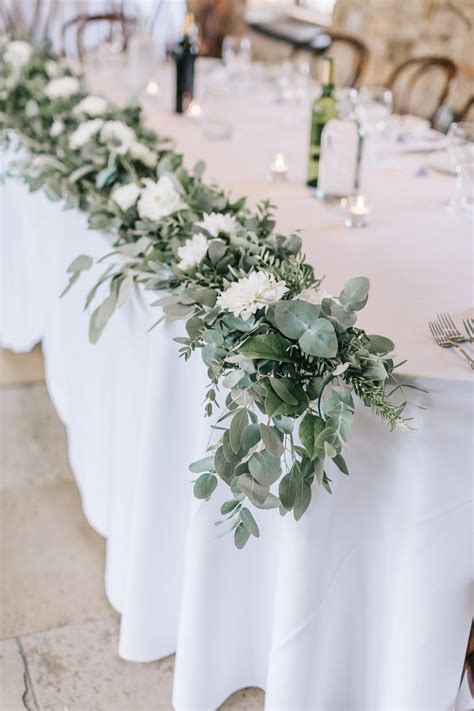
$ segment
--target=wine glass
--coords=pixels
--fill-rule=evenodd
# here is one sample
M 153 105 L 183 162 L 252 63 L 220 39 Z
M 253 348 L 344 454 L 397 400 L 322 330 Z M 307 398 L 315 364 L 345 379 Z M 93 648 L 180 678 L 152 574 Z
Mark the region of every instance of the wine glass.
M 392 112 L 393 104 L 392 92 L 388 89 L 384 87 L 362 87 L 358 93 L 356 107 L 356 114 L 358 119 L 365 134 L 372 137 L 382 133 L 386 127 L 388 119 Z
M 392 112 L 393 102 L 392 92 L 388 89 L 384 87 L 362 87 L 358 93 L 355 108 L 355 115 L 361 127 L 362 132 L 366 139 L 364 151 L 364 162 L 369 169 L 375 165 L 379 156 L 378 145 L 380 139 L 387 125 L 387 122 Z
M 456 209 L 472 208 L 474 205 L 474 122 L 460 122 L 451 124 L 448 133 L 448 152 L 451 162 L 456 173 L 456 188 L 455 193 L 449 202 L 449 206 Z

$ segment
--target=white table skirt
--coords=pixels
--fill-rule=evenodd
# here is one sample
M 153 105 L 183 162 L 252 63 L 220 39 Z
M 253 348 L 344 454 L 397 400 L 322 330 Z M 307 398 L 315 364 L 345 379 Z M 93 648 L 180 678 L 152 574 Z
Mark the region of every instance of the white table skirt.
M 230 538 L 217 539 L 213 523 L 218 520 L 219 494 L 209 503 L 193 501 L 187 464 L 204 453 L 210 425 L 201 416 L 206 373 L 197 354 L 187 364 L 177 357 L 177 345 L 171 339 L 182 327 L 161 325 L 147 335 L 147 328 L 159 315 L 136 297 L 113 318 L 98 345 L 89 346 L 82 300 L 94 275 L 87 273 L 64 299 L 56 299 L 65 282 L 65 267 L 78 253 L 104 254 L 104 236 L 86 229 L 84 215 L 65 211 L 39 194 L 29 195 L 24 186 L 10 179 L 1 189 L 2 265 L 1 341 L 9 349 L 26 350 L 41 337 L 45 354 L 48 389 L 67 430 L 70 461 L 82 495 L 85 514 L 93 527 L 107 538 L 106 593 L 122 617 L 119 655 L 131 661 L 149 661 L 177 651 L 173 701 L 177 710 L 214 709 L 237 688 L 253 685 L 266 689 L 266 709 L 326 711 L 408 710 L 445 711 L 453 706 L 464 658 L 470 622 L 471 389 L 465 380 L 417 382 L 429 388 L 429 396 L 414 395 L 427 409 L 414 411 L 416 433 L 391 433 L 367 411 L 358 411 L 348 457 L 351 475 L 348 479 L 334 471 L 334 496 L 316 488 L 310 510 L 298 524 L 274 511 L 260 515 L 261 538 L 238 552 Z

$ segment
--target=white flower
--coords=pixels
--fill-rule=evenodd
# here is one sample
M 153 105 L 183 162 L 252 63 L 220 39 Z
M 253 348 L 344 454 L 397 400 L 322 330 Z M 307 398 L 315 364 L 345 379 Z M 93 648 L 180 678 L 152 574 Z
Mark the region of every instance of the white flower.
M 200 263 L 207 251 L 208 245 L 208 239 L 201 232 L 186 241 L 184 245 L 178 248 L 177 252 L 181 260 L 178 265 L 181 270 L 186 271 L 196 266 Z
M 58 76 L 59 72 L 59 66 L 58 62 L 51 60 L 47 60 L 45 63 L 44 67 L 47 74 L 50 78 L 54 78 Z
M 124 211 L 126 211 L 136 203 L 141 192 L 141 190 L 139 186 L 133 183 L 129 183 L 121 186 L 114 189 L 111 195 L 112 200 Z
M 77 78 L 69 76 L 56 78 L 49 81 L 44 90 L 45 95 L 50 99 L 66 98 L 80 93 L 80 83 Z
M 38 115 L 39 109 L 37 102 L 32 99 L 29 99 L 26 104 L 25 107 L 25 114 L 28 118 L 32 118 Z
M 203 215 L 203 220 L 197 225 L 204 228 L 214 237 L 218 237 L 220 233 L 225 233 L 231 237 L 235 237 L 239 228 L 239 224 L 235 217 L 231 215 L 212 212 L 212 213 Z
M 142 143 L 134 141 L 130 147 L 130 155 L 135 159 L 141 161 L 145 165 L 151 168 L 155 167 L 157 160 L 157 154 Z
M 64 122 L 60 119 L 55 119 L 50 129 L 49 134 L 51 137 L 55 138 L 62 134 L 64 130 Z
M 217 302 L 222 308 L 231 312 L 234 316 L 242 318 L 245 321 L 259 309 L 269 305 L 279 300 L 288 290 L 284 281 L 277 281 L 273 275 L 263 271 L 250 273 L 249 276 L 241 278 L 239 281 L 233 283 L 218 297 Z
M 133 129 L 122 122 L 113 120 L 115 121 L 107 121 L 104 125 L 101 131 L 101 140 L 108 145 L 118 154 L 124 155 L 128 152 L 132 144 L 136 140 L 136 135 Z
M 138 212 L 141 218 L 146 218 L 152 220 L 158 220 L 186 207 L 185 203 L 182 201 L 181 196 L 170 177 L 164 174 L 157 183 L 149 179 L 145 179 L 145 187 L 142 192 L 138 205 Z
M 31 45 L 27 42 L 18 40 L 9 42 L 4 57 L 5 62 L 11 65 L 15 70 L 19 70 L 29 62 L 32 56 L 33 52 Z
M 108 110 L 108 103 L 104 98 L 94 95 L 90 95 L 83 99 L 74 107 L 73 112 L 74 115 L 85 114 L 91 117 L 95 117 L 103 115 Z
M 97 118 L 83 123 L 71 134 L 69 141 L 69 145 L 71 149 L 76 150 L 80 148 L 88 142 L 102 127 L 104 123 L 102 119 Z

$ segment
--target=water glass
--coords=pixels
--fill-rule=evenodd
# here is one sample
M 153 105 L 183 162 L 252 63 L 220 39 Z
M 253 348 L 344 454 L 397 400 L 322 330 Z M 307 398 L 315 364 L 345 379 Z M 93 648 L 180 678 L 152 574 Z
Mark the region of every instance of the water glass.
M 474 122 L 461 122 L 459 123 L 453 123 L 448 130 L 448 151 L 450 159 L 457 176 L 455 193 L 449 203 L 450 207 L 457 209 L 473 208 L 474 204 Z
M 356 114 L 358 119 L 365 134 L 372 137 L 382 133 L 386 127 L 388 119 L 392 112 L 393 104 L 392 92 L 388 89 L 384 87 L 362 87 L 358 93 L 356 107 Z

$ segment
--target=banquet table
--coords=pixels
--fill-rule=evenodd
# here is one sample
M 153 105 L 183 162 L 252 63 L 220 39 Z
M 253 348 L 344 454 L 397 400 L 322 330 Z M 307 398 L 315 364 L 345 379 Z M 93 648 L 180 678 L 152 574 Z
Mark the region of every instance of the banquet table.
M 253 685 L 266 689 L 266 709 L 326 711 L 443 711 L 454 708 L 471 620 L 472 375 L 465 362 L 454 353 L 434 346 L 426 324 L 439 311 L 449 311 L 458 321 L 472 305 L 472 217 L 467 213 L 450 212 L 444 205 L 454 187 L 452 178 L 425 170 L 426 156 L 389 148 L 364 173 L 363 187 L 372 212 L 366 229 L 347 230 L 342 209 L 316 200 L 303 185 L 307 131 L 303 109 L 277 104 L 270 90 L 234 92 L 225 108 L 235 124 L 231 141 L 205 140 L 199 122 L 172 114 L 170 70 L 157 69 L 158 100 L 145 99 L 146 122 L 161 134 L 172 136 L 189 166 L 204 157 L 208 176 L 237 196 L 248 194 L 250 205 L 267 196 L 276 206 L 277 223 L 282 232 L 300 228 L 305 252 L 330 293 L 338 293 L 349 277 L 366 274 L 372 283 L 369 301 L 359 320 L 368 333 L 387 333 L 395 342 L 404 380 L 423 389 L 407 391 L 414 432 L 391 432 L 368 411 L 358 408 L 347 458 L 350 477 L 332 470 L 333 496 L 316 487 L 308 513 L 298 523 L 271 510 L 259 516 L 261 537 L 238 552 L 229 537 L 217 538 L 215 526 L 224 494 L 218 489 L 210 502 L 194 501 L 188 463 L 204 455 L 210 430 L 202 409 L 207 374 L 197 354 L 185 364 L 172 337 L 183 333 L 181 323 L 161 324 L 147 333 L 160 314 L 144 294 L 137 294 L 114 316 L 97 345 L 88 344 L 84 297 L 103 265 L 87 272 L 63 299 L 56 298 L 66 283 L 66 267 L 77 254 L 104 255 L 110 246 L 105 235 L 87 229 L 85 216 L 51 201 L 10 178 L 1 188 L 1 345 L 22 352 L 42 340 L 49 393 L 68 433 L 69 456 L 89 523 L 107 539 L 106 589 L 110 602 L 121 614 L 120 657 L 142 663 L 176 652 L 173 704 L 177 710 L 215 709 L 236 689 Z M 290 168 L 287 184 L 271 184 L 266 180 L 271 158 L 284 151 Z M 123 102 L 126 91 L 96 75 L 90 78 L 93 89 Z M 198 76 L 204 93 L 206 74 Z M 5 167 L 13 155 L 3 154 Z

